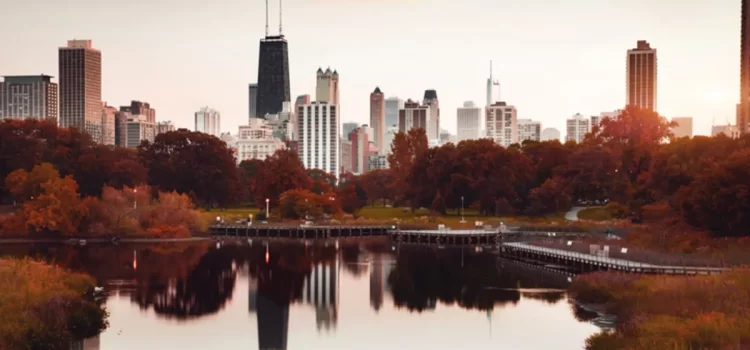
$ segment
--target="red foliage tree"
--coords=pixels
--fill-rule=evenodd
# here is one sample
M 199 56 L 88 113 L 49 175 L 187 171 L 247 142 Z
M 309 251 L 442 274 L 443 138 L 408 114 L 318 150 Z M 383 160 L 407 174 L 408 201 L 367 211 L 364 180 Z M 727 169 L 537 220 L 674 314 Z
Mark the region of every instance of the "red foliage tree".
M 312 188 L 312 184 L 310 178 L 307 174 L 296 152 L 286 149 L 278 151 L 272 156 L 264 160 L 255 179 L 255 194 L 254 192 L 255 203 L 265 203 L 266 198 L 270 199 L 270 207 L 276 207 L 279 203 L 279 199 L 282 193 L 291 190 L 308 190 Z

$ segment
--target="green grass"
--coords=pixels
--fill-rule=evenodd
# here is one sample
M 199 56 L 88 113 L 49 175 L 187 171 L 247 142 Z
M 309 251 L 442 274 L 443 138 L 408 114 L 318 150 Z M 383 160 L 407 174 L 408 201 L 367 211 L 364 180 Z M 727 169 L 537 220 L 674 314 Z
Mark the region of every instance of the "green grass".
M 257 208 L 230 208 L 226 209 L 216 209 L 209 211 L 202 210 L 201 215 L 204 220 L 209 223 L 214 223 L 217 216 L 223 217 L 226 223 L 231 223 L 237 220 L 246 220 L 249 214 L 255 216 L 262 211 Z
M 589 208 L 581 210 L 578 214 L 578 218 L 581 220 L 600 221 L 608 221 L 613 219 L 611 212 L 604 207 L 596 207 L 594 208 Z

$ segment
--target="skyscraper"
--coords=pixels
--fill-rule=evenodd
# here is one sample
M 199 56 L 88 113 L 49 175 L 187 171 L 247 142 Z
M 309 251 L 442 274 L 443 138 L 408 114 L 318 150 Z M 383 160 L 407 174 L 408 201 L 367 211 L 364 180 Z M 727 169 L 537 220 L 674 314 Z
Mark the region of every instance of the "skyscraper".
M 541 122 L 528 119 L 518 119 L 518 142 L 522 142 L 527 140 L 540 142 L 541 138 Z
M 427 132 L 428 140 L 432 141 L 435 140 L 439 140 L 440 128 L 440 114 L 439 101 L 437 95 L 436 90 L 426 90 L 424 94 L 423 105 L 429 107 L 429 111 L 427 125 Z
M 542 131 L 541 136 L 541 141 L 545 141 L 560 140 L 560 132 L 558 129 L 554 128 L 546 128 Z
M 671 129 L 673 133 L 675 138 L 689 137 L 693 136 L 693 117 L 673 117 L 671 121 L 677 123 L 677 125 Z
M 578 113 L 571 118 L 566 120 L 566 126 L 567 132 L 566 137 L 566 141 L 573 141 L 577 143 L 581 143 L 584 139 L 586 134 L 591 131 L 591 120 Z
M 323 102 L 310 102 L 312 103 L 300 106 L 297 113 L 299 122 L 297 134 L 299 157 L 306 169 L 319 169 L 338 177 L 340 169 L 340 143 L 338 134 L 340 121 L 337 106 Z
M 356 129 L 350 133 L 349 137 L 352 149 L 350 154 L 351 158 L 352 173 L 362 175 L 368 170 L 368 161 L 370 153 L 369 150 L 369 140 L 368 131 L 366 127 L 363 126 Z
M 115 123 L 116 117 L 115 117 L 118 111 L 117 108 L 109 106 L 105 103 L 102 109 L 102 118 L 101 122 L 102 126 L 102 139 L 101 143 L 104 145 L 115 145 L 115 132 L 116 128 Z
M 399 119 L 399 110 L 404 108 L 404 101 L 396 97 L 390 97 L 385 100 L 385 121 L 386 129 L 393 127 L 398 127 Z
M 91 40 L 70 40 L 66 47 L 59 48 L 59 60 L 60 116 L 59 125 L 64 128 L 73 127 L 87 133 L 97 142 L 102 142 L 102 95 L 101 91 L 102 79 L 101 75 L 102 61 L 101 52 L 93 48 Z
M 336 70 L 331 71 L 330 67 L 324 72 L 320 67 L 317 72 L 316 89 L 316 102 L 323 102 L 336 105 L 340 105 L 339 94 L 339 76 Z
M 385 118 L 385 104 L 384 95 L 377 86 L 370 96 L 370 126 L 372 127 L 374 134 L 374 143 L 380 153 L 385 153 L 385 148 L 386 146 L 383 141 L 384 139 L 386 129 Z
M 742 135 L 750 131 L 750 22 L 750 0 L 742 0 L 741 13 L 741 51 L 740 76 L 741 80 L 740 95 L 740 100 L 737 109 L 736 123 Z
M 515 107 L 501 101 L 486 107 L 486 127 L 487 137 L 494 140 L 499 145 L 506 147 L 518 142 L 518 126 L 517 111 Z
M 257 101 L 258 85 L 256 84 L 249 84 L 249 95 L 248 93 L 249 101 L 249 116 L 248 114 L 249 119 L 252 119 L 257 117 L 256 112 L 257 114 Z
M 202 107 L 199 111 L 195 113 L 195 131 L 213 135 L 219 138 L 220 134 L 220 113 L 212 108 L 206 107 Z
M 256 118 L 265 118 L 266 114 L 277 114 L 282 111 L 283 102 L 287 101 L 291 101 L 290 96 L 289 65 L 288 44 L 282 32 L 281 19 L 281 8 L 280 12 L 279 34 L 275 36 L 270 36 L 268 32 L 268 8 L 266 3 L 266 32 L 265 38 L 260 40 L 259 55 L 259 62 L 257 84 L 257 99 Z
M 357 129 L 360 126 L 355 122 L 345 122 L 347 123 L 343 123 L 343 135 L 345 139 L 349 140 L 349 136 L 353 130 Z
M 464 106 L 457 109 L 457 137 L 458 141 L 475 140 L 482 137 L 481 133 L 482 109 L 478 107 L 471 101 L 467 101 L 462 105 Z
M 496 98 L 499 99 L 499 96 L 496 96 L 495 91 L 495 86 L 497 86 L 499 91 L 499 82 L 493 78 L 492 61 L 490 61 L 490 74 L 487 80 L 486 93 L 486 106 L 490 106 L 494 103 Z
M 154 124 L 156 123 L 155 113 L 156 113 L 155 109 L 151 108 L 150 104 L 146 102 L 137 101 L 133 100 L 129 106 L 121 106 L 119 111 L 123 111 L 131 113 L 133 115 L 142 115 L 146 117 L 147 122 Z
M 0 83 L 0 120 L 7 118 L 10 119 L 24 119 L 28 118 L 52 120 L 57 122 L 58 112 L 58 88 L 57 84 L 51 82 L 51 76 L 41 75 L 35 76 L 5 76 L 5 81 Z
M 399 124 L 398 122 L 399 132 L 407 133 L 410 129 L 417 129 L 421 128 L 427 131 L 429 114 L 430 114 L 430 107 L 426 106 L 422 106 L 417 102 L 410 99 L 405 102 L 405 103 L 403 108 L 399 110 Z
M 626 85 L 627 97 L 626 104 L 635 106 L 652 111 L 656 111 L 657 105 L 657 54 L 656 49 L 652 49 L 648 42 L 642 40 L 637 42 L 637 48 L 628 50 L 627 55 L 627 81 Z

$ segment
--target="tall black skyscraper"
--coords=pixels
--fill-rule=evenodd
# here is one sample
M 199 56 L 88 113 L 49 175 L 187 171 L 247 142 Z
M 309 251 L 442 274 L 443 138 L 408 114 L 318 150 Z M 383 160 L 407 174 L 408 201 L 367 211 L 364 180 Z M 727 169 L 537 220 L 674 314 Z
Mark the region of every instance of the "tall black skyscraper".
M 283 102 L 290 100 L 289 63 L 288 47 L 287 42 L 282 32 L 281 19 L 281 2 L 280 0 L 279 19 L 279 35 L 275 36 L 269 36 L 268 31 L 268 9 L 266 1 L 266 37 L 260 41 L 257 85 L 256 118 L 265 118 L 266 114 L 276 114 L 282 111 Z
M 277 36 L 268 36 L 260 41 L 259 60 L 257 87 L 256 117 L 264 119 L 266 114 L 276 114 L 281 111 L 283 102 L 290 101 L 290 89 L 289 70 L 288 49 L 287 42 L 283 35 Z

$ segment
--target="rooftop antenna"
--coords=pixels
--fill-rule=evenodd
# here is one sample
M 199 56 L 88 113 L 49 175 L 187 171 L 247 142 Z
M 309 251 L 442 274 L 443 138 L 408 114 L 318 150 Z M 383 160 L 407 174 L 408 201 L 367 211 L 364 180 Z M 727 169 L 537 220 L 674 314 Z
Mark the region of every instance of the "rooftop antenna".
M 282 36 L 283 36 L 282 27 L 282 0 L 279 0 L 279 35 Z
M 267 38 L 269 34 L 268 17 L 268 0 L 266 0 L 265 5 L 265 35 Z

